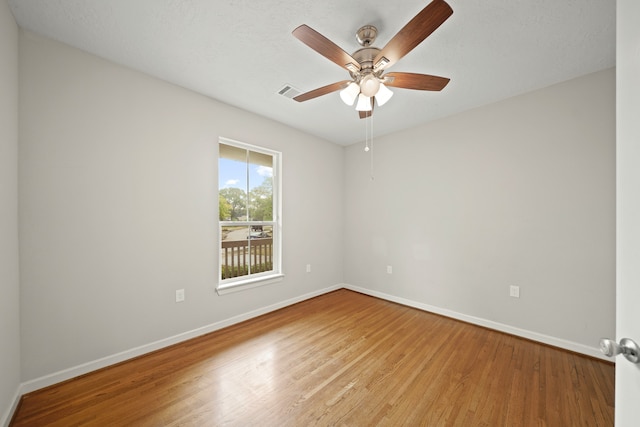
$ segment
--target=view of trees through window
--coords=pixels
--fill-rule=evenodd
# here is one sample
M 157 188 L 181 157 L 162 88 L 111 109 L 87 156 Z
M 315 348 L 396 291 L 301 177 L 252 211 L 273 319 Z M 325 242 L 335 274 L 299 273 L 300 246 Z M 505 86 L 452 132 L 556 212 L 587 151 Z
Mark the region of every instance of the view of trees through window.
M 219 216 L 221 241 L 220 280 L 231 281 L 250 275 L 274 272 L 274 234 L 276 230 L 274 219 L 274 156 L 240 146 L 219 143 Z

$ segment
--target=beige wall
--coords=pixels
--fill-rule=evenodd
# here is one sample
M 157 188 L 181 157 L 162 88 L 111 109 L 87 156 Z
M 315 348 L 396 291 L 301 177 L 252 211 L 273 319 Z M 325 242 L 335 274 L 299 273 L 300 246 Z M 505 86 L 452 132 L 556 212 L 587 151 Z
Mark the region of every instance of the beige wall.
M 20 351 L 18 245 L 18 186 L 17 182 L 18 152 L 18 29 L 13 17 L 5 1 L 0 1 L 0 216 L 0 425 L 4 424 L 9 415 L 10 409 L 14 402 L 20 380 Z
M 20 186 L 23 381 L 27 381 L 237 316 L 257 309 L 339 284 L 342 278 L 341 238 L 342 214 L 339 205 L 343 182 L 343 148 L 180 88 L 29 33 L 20 34 L 21 64 L 21 117 Z M 276 284 L 222 296 L 216 294 L 217 227 L 217 139 L 219 135 L 283 152 L 284 281 Z M 185 288 L 186 302 L 175 304 L 175 289 Z M 312 274 L 305 273 L 305 264 L 313 263 Z
M 345 282 L 372 291 L 401 298 L 484 323 L 509 326 L 510 330 L 540 337 L 551 336 L 556 344 L 563 342 L 578 349 L 591 348 L 596 356 L 599 338 L 615 334 L 615 70 L 609 69 L 381 138 L 374 139 L 374 181 L 370 180 L 370 158 L 362 150 L 363 144 L 348 147 L 346 155 Z M 509 298 L 509 285 L 520 285 L 520 299 Z M 386 274 L 386 265 L 393 265 L 393 275 Z

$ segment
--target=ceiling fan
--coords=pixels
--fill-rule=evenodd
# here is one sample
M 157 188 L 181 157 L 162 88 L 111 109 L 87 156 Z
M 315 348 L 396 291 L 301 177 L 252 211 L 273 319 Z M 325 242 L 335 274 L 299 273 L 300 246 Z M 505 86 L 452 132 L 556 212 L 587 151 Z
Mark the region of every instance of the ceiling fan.
M 447 85 L 450 79 L 437 76 L 413 73 L 395 72 L 385 73 L 385 70 L 397 62 L 425 39 L 452 15 L 453 9 L 443 0 L 433 0 L 398 32 L 382 49 L 372 46 L 377 36 L 377 29 L 370 25 L 364 26 L 357 31 L 356 37 L 362 48 L 350 55 L 334 43 L 307 25 L 298 26 L 292 33 L 299 40 L 339 66 L 348 70 L 352 79 L 338 82 L 301 94 L 293 98 L 299 102 L 305 101 L 340 90 L 340 96 L 347 105 L 353 105 L 357 98 L 356 108 L 361 119 L 372 115 L 374 104 L 380 106 L 387 102 L 393 93 L 386 86 L 409 89 L 433 91 L 440 91 Z

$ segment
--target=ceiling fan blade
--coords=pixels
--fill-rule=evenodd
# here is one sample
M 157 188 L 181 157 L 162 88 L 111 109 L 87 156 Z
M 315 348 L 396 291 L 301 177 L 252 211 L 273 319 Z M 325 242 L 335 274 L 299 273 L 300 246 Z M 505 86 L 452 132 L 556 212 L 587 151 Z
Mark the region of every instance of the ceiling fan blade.
M 443 0 L 433 0 L 395 35 L 379 53 L 374 60 L 374 64 L 381 64 L 376 68 L 381 69 L 387 68 L 392 65 L 408 53 L 425 39 L 452 15 L 453 11 L 449 5 Z M 380 62 L 383 57 L 388 61 Z
M 352 80 L 345 80 L 321 87 L 316 89 L 299 95 L 293 98 L 295 100 L 299 102 L 303 102 L 327 94 L 340 90 L 346 87 Z
M 356 71 L 360 70 L 361 68 L 358 62 L 350 55 L 330 40 L 308 26 L 303 24 L 295 29 L 292 33 L 295 37 L 314 50 L 341 67 L 351 71 L 350 68 L 355 68 Z
M 360 119 L 364 119 L 372 116 L 374 108 L 375 102 L 374 103 L 375 97 L 372 97 L 370 98 L 371 102 L 371 110 L 369 111 L 358 111 Z
M 449 83 L 450 79 L 448 78 L 430 75 L 413 73 L 395 72 L 391 72 L 384 75 L 384 83 L 386 86 L 417 90 L 434 91 L 440 91 Z

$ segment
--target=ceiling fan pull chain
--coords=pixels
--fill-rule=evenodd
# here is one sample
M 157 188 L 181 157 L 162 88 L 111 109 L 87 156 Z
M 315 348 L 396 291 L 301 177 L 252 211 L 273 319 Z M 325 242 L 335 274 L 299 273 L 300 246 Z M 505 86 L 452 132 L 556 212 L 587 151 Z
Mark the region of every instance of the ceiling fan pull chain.
M 371 119 L 371 145 L 370 149 L 371 151 L 369 154 L 369 159 L 371 162 L 370 171 L 371 177 L 371 181 L 373 181 L 373 113 L 369 119 L 370 121 Z
M 365 152 L 369 152 L 370 149 L 369 144 L 369 137 L 368 133 L 369 129 L 368 124 L 368 118 L 366 118 L 364 119 L 365 129 L 365 146 L 364 150 Z

